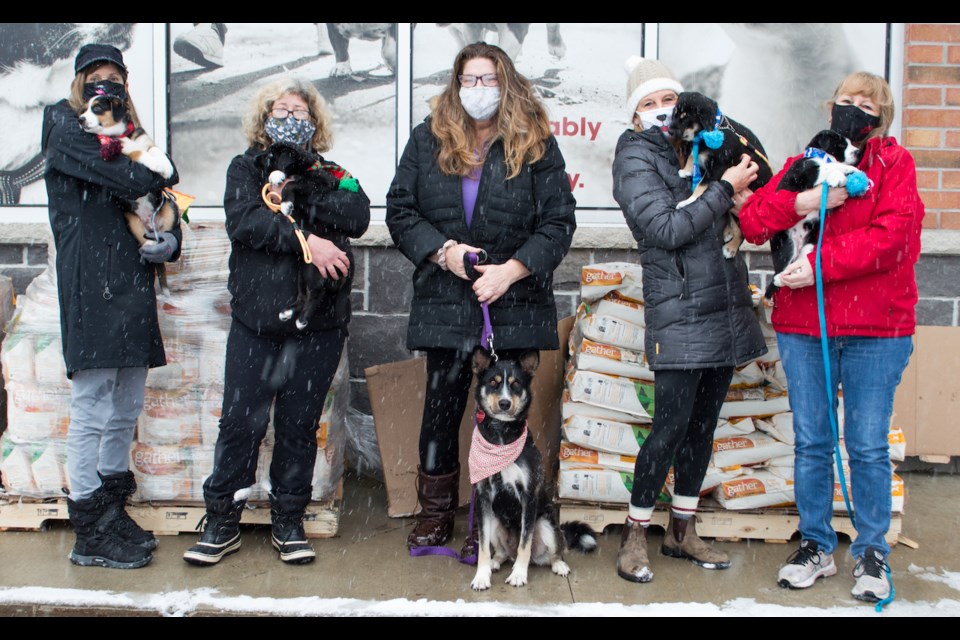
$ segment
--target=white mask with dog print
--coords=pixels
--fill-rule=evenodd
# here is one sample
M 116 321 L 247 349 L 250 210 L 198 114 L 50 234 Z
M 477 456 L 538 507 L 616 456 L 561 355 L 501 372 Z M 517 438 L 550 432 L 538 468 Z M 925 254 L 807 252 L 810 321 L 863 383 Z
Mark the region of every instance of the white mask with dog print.
M 640 122 L 644 130 L 654 127 L 658 127 L 666 136 L 669 126 L 671 123 L 674 110 L 674 106 L 665 107 L 636 113 L 640 117 Z
M 500 95 L 500 87 L 478 86 L 472 88 L 462 87 L 459 92 L 460 101 L 468 115 L 475 120 L 482 121 L 488 120 L 495 115 L 499 107 Z

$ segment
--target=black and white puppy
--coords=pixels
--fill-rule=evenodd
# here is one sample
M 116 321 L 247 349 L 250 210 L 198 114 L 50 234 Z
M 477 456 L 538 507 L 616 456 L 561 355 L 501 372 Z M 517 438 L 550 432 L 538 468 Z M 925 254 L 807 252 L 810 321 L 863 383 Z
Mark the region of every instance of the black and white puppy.
M 690 198 L 677 204 L 678 209 L 688 205 L 700 196 L 710 181 L 718 181 L 727 169 L 740 163 L 743 154 L 747 154 L 757 163 L 759 170 L 756 178 L 750 185 L 749 189 L 756 190 L 772 179 L 772 169 L 762 145 L 757 137 L 750 129 L 720 112 L 717 102 L 698 92 L 684 92 L 679 95 L 669 129 L 672 139 L 682 142 L 688 158 L 687 165 L 679 172 L 682 177 L 693 176 L 693 162 L 697 163 L 701 170 L 702 180 Z M 729 259 L 735 256 L 744 239 L 735 214 L 729 214 L 724 231 L 724 256 Z M 709 137 L 713 131 L 722 134 L 722 143 L 712 148 L 703 140 L 698 145 L 697 159 L 692 157 L 693 139 L 702 132 Z
M 173 176 L 174 168 L 167 154 L 157 146 L 142 128 L 135 127 L 124 101 L 113 95 L 96 95 L 89 99 L 85 108 L 79 115 L 80 123 L 84 131 L 101 136 L 101 157 L 107 160 L 113 155 L 121 153 L 165 178 Z M 155 242 L 156 233 L 173 229 L 179 214 L 176 203 L 162 191 L 157 189 L 135 200 L 127 201 L 126 220 L 132 234 L 141 246 Z
M 846 186 L 848 175 L 855 172 L 862 153 L 849 139 L 831 130 L 821 130 L 807 145 L 804 158 L 794 162 L 778 184 L 776 189 L 794 192 L 806 191 L 825 182 L 832 187 Z M 779 276 L 783 270 L 801 256 L 809 253 L 814 249 L 819 233 L 820 218 L 818 210 L 808 215 L 788 230 L 777 232 L 770 240 L 772 259 L 776 274 L 765 291 L 765 295 L 769 300 L 783 284 Z
M 348 245 L 343 234 L 320 223 L 316 215 L 316 202 L 338 187 L 338 179 L 323 168 L 315 167 L 315 159 L 296 144 L 282 143 L 273 143 L 259 159 L 269 176 L 269 182 L 275 186 L 284 185 L 280 197 L 280 211 L 290 216 L 301 230 L 328 239 L 344 251 Z M 323 276 L 313 264 L 301 262 L 298 283 L 298 296 L 293 307 L 279 311 L 279 319 L 285 322 L 296 316 L 296 327 L 301 330 L 306 327 L 324 292 L 340 290 L 352 277 L 352 261 L 347 276 L 342 275 L 336 280 Z
M 317 23 L 318 29 L 325 28 L 335 55 L 335 64 L 329 75 L 333 77 L 349 76 L 353 74 L 349 56 L 349 43 L 351 39 L 370 41 L 381 40 L 381 56 L 385 64 L 390 71 L 395 73 L 397 66 L 397 23 Z
M 554 573 L 563 577 L 571 571 L 561 556 L 565 547 L 587 552 L 597 547 L 595 535 L 588 525 L 576 521 L 558 527 L 557 512 L 545 486 L 542 456 L 528 431 L 518 458 L 503 470 L 479 481 L 475 486 L 479 544 L 477 570 L 471 585 L 474 590 L 485 590 L 491 586 L 491 575 L 508 559 L 513 560 L 513 570 L 505 582 L 518 587 L 528 583 L 528 564 L 549 565 Z M 482 348 L 474 352 L 473 369 L 477 377 L 476 392 L 479 432 L 489 444 L 508 445 L 517 441 L 523 434 L 531 401 L 531 381 L 539 363 L 539 351 L 527 351 L 516 360 L 494 359 Z

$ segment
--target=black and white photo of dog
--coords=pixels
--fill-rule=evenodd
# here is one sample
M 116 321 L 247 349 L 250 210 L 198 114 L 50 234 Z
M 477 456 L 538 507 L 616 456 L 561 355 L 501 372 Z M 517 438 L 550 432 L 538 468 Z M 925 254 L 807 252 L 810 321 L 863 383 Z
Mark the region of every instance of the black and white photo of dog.
M 74 74 L 74 58 L 82 44 L 97 42 L 114 45 L 126 52 L 131 45 L 135 23 L 0 23 L 0 119 L 6 124 L 0 149 L 0 205 L 46 203 L 46 192 L 42 181 L 44 165 L 39 145 L 43 108 L 66 97 Z
M 381 56 L 384 63 L 391 73 L 395 73 L 397 66 L 397 23 L 318 23 L 318 29 L 325 28 L 335 55 L 335 64 L 329 75 L 333 77 L 353 76 L 353 71 L 349 56 L 349 43 L 351 39 L 356 39 L 368 41 L 381 40 Z
M 831 187 L 845 187 L 849 175 L 857 171 L 856 166 L 860 162 L 861 152 L 847 138 L 831 130 L 823 130 L 816 134 L 806 147 L 805 157 L 793 163 L 777 186 L 777 190 L 800 192 L 808 190 L 825 182 Z M 769 300 L 783 284 L 779 277 L 782 271 L 801 256 L 809 253 L 814 249 L 819 233 L 820 219 L 819 210 L 808 215 L 787 230 L 778 232 L 771 237 L 770 245 L 775 274 L 764 293 Z
M 172 163 L 164 151 L 158 148 L 142 128 L 134 127 L 131 116 L 123 100 L 115 96 L 97 95 L 89 99 L 85 108 L 79 115 L 80 124 L 84 131 L 109 139 L 119 146 L 119 152 L 165 178 L 169 178 L 175 173 Z M 127 203 L 125 216 L 131 232 L 140 246 L 154 243 L 158 233 L 174 229 L 179 213 L 176 203 L 161 190 L 155 190 Z
M 497 33 L 497 44 L 512 60 L 516 61 L 522 52 L 522 46 L 530 27 L 530 23 L 437 23 L 441 27 L 446 26 L 454 37 L 459 50 L 469 44 L 480 41 L 485 41 L 488 33 Z M 550 55 L 557 59 L 562 59 L 566 53 L 566 46 L 560 33 L 560 25 L 556 23 L 546 23 L 547 29 L 547 44 Z
M 283 185 L 280 197 L 280 212 L 291 217 L 300 230 L 325 238 L 344 250 L 347 245 L 344 235 L 321 224 L 315 215 L 316 209 L 312 204 L 338 188 L 338 179 L 326 170 L 314 166 L 316 161 L 300 147 L 289 143 L 273 143 L 260 160 L 269 172 L 269 183 L 275 187 Z M 298 296 L 294 306 L 279 312 L 279 319 L 285 322 L 296 317 L 296 327 L 301 330 L 306 327 L 321 298 L 322 292 L 340 290 L 352 275 L 353 267 L 352 262 L 347 275 L 335 279 L 324 277 L 313 264 L 301 262 L 298 285 Z
M 516 587 L 527 585 L 529 564 L 549 565 L 554 574 L 565 577 L 571 570 L 562 557 L 565 548 L 588 552 L 596 548 L 595 534 L 586 523 L 572 522 L 559 527 L 555 505 L 549 497 L 543 471 L 542 456 L 529 432 L 518 458 L 506 468 L 475 484 L 478 529 L 478 552 L 477 571 L 471 585 L 474 590 L 490 589 L 492 575 L 508 559 L 513 561 L 513 570 L 505 582 Z M 531 381 L 539 363 L 539 351 L 526 351 L 517 360 L 495 359 L 481 347 L 474 352 L 473 369 L 476 376 L 477 428 L 487 442 L 494 445 L 507 445 L 516 442 L 525 431 L 526 419 L 531 402 Z
M 720 180 L 727 169 L 738 164 L 745 153 L 760 167 L 756 178 L 750 185 L 750 189 L 754 190 L 763 186 L 772 178 L 773 172 L 761 142 L 749 128 L 720 112 L 717 102 L 699 92 L 682 92 L 678 98 L 669 129 L 674 140 L 682 141 L 688 157 L 687 164 L 680 172 L 681 176 L 688 177 L 693 175 L 693 163 L 697 163 L 701 169 L 702 180 L 690 198 L 678 203 L 677 208 L 682 208 L 698 198 L 709 182 Z M 724 232 L 724 256 L 729 259 L 734 257 L 743 241 L 743 236 L 735 215 L 730 212 Z M 714 149 L 704 141 L 699 142 L 697 157 L 692 154 L 694 138 L 702 133 L 707 135 L 711 132 L 719 132 L 722 136 L 722 143 Z

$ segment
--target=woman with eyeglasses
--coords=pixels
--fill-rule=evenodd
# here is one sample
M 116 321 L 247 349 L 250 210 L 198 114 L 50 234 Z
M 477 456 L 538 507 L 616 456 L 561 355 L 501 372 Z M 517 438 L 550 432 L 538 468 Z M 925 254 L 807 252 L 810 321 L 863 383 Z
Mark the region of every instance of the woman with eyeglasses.
M 273 545 L 284 563 L 303 564 L 314 561 L 315 553 L 305 537 L 302 520 L 311 497 L 311 484 L 317 451 L 316 434 L 326 395 L 338 366 L 351 314 L 351 250 L 340 250 L 331 240 L 308 233 L 303 234 L 315 267 L 327 278 L 347 280 L 335 290 L 327 289 L 304 330 L 298 330 L 293 321 L 280 321 L 279 312 L 292 306 L 298 295 L 299 272 L 305 253 L 292 223 L 266 206 L 261 192 L 271 171 L 265 162 L 266 150 L 276 141 L 300 145 L 340 179 L 339 188 L 309 201 L 315 215 L 347 237 L 356 238 L 364 233 L 369 222 L 369 199 L 345 170 L 318 155 L 332 146 L 329 109 L 313 85 L 296 79 L 283 79 L 264 86 L 255 96 L 242 123 L 250 148 L 233 159 L 227 173 L 224 205 L 226 230 L 231 242 L 229 290 L 232 295 L 232 321 L 227 343 L 222 411 L 212 473 L 204 482 L 205 526 L 198 543 L 184 553 L 185 562 L 209 567 L 240 548 L 239 522 L 245 503 L 244 490 L 254 484 L 260 447 L 273 405 L 274 446 L 269 477 Z
M 467 46 L 457 54 L 448 86 L 431 101 L 431 115 L 412 131 L 387 196 L 386 222 L 396 247 L 415 265 L 407 347 L 427 354 L 427 384 L 419 447 L 419 467 L 416 485 L 420 511 L 407 541 L 409 548 L 444 544 L 452 534 L 459 484 L 459 426 L 465 409 L 472 376 L 470 357 L 479 344 L 483 323 L 482 303 L 488 303 L 496 353 L 502 358 L 515 357 L 525 349 L 558 349 L 557 311 L 552 289 L 553 272 L 569 250 L 575 228 L 575 204 L 562 156 L 550 129 L 547 112 L 534 94 L 530 82 L 517 72 L 508 55 L 498 47 L 479 42 Z M 464 257 L 476 253 L 480 265 L 468 272 Z

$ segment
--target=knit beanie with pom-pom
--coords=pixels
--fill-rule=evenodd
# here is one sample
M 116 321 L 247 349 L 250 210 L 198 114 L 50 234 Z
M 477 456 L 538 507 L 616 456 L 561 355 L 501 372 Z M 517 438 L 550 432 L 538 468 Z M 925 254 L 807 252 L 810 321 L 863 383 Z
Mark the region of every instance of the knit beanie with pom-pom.
M 670 70 L 660 60 L 646 59 L 635 55 L 628 58 L 625 62 L 625 70 L 628 76 L 626 96 L 627 121 L 632 124 L 637 106 L 641 99 L 650 94 L 659 91 L 668 89 L 674 91 L 678 94 L 683 92 L 683 87 Z

